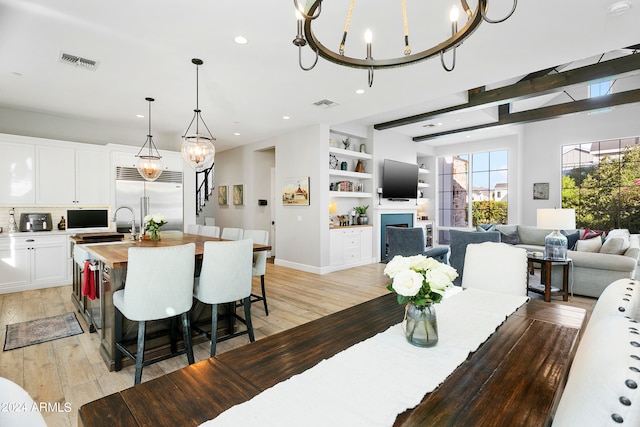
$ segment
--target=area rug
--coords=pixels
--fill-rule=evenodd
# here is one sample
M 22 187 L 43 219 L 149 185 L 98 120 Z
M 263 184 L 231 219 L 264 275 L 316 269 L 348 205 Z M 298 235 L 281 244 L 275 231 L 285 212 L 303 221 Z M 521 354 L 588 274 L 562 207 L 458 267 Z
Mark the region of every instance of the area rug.
M 74 311 L 69 313 L 36 320 L 7 325 L 4 347 L 4 351 L 15 349 L 84 333 L 84 331 L 78 321 Z

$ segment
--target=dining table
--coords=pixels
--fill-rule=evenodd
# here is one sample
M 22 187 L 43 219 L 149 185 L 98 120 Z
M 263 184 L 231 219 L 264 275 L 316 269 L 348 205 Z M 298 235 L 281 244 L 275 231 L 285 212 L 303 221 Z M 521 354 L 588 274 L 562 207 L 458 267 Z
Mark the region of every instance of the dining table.
M 139 239 L 126 239 L 114 242 L 89 243 L 82 246 L 97 264 L 98 276 L 97 280 L 98 286 L 99 314 L 101 327 L 97 332 L 100 337 L 100 353 L 105 363 L 110 370 L 115 370 L 115 343 L 122 340 L 133 342 L 131 349 L 134 349 L 137 330 L 137 323 L 124 318 L 122 331 L 116 330 L 115 325 L 116 312 L 113 303 L 113 293 L 125 286 L 129 249 L 134 247 L 153 248 L 180 245 L 191 243 L 195 244 L 195 252 L 196 270 L 199 269 L 204 251 L 204 243 L 210 241 L 225 241 L 225 239 L 173 231 L 163 231 L 159 241 L 153 241 L 145 238 Z M 150 335 L 158 337 L 149 341 L 145 349 L 145 357 L 156 357 L 170 352 L 170 345 L 168 335 L 164 333 L 170 328 L 170 321 L 166 320 L 150 322 L 147 330 Z M 210 324 L 211 310 L 207 305 L 195 300 L 191 312 L 192 324 Z M 225 308 L 221 307 L 218 325 L 220 337 L 233 333 L 236 324 L 230 320 L 234 316 L 226 316 Z M 253 243 L 253 252 L 267 251 L 271 250 L 271 246 Z M 196 344 L 205 338 L 197 335 L 192 338 Z M 123 358 L 124 366 L 132 362 L 127 358 Z M 184 345 L 179 341 L 178 346 Z
M 214 425 L 227 414 L 255 401 L 261 396 L 333 359 L 401 324 L 405 308 L 398 304 L 396 296 L 391 293 L 256 341 L 81 406 L 78 419 L 81 426 L 183 426 Z M 542 426 L 550 424 L 564 386 L 586 316 L 585 309 L 559 304 L 549 304 L 536 299 L 527 301 L 500 322 L 494 332 L 462 361 L 435 389 L 419 396 L 417 404 L 395 414 L 388 426 L 498 426 L 513 425 Z M 335 425 L 354 425 L 345 422 L 351 412 L 363 411 L 354 404 L 358 395 L 333 407 L 322 406 L 319 401 L 308 402 L 310 409 L 315 404 L 323 414 L 333 417 Z M 284 419 L 279 425 L 298 425 L 301 420 L 287 419 L 287 412 L 282 410 Z M 384 370 L 366 371 L 367 377 L 385 377 Z M 294 405 L 293 395 L 273 405 Z M 261 415 L 248 412 L 245 425 L 260 425 L 248 422 Z M 374 391 L 384 398 L 389 391 L 382 385 Z M 431 349 L 421 349 L 427 362 Z M 413 380 L 419 382 L 422 376 L 417 372 Z M 393 363 L 389 363 L 387 370 L 394 371 Z M 395 345 L 412 346 L 406 341 Z M 465 341 L 463 334 L 455 340 Z M 364 421 L 358 425 L 371 425 Z

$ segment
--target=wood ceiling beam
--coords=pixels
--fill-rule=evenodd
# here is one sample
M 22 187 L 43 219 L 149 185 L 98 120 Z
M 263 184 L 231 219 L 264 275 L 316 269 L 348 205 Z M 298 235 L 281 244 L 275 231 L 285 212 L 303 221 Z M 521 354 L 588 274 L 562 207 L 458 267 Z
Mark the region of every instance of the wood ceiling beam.
M 637 89 L 628 91 L 592 98 L 581 100 L 550 106 L 514 113 L 509 113 L 509 104 L 503 104 L 499 106 L 499 117 L 498 121 L 469 127 L 421 136 L 412 138 L 414 142 L 438 139 L 449 135 L 477 130 L 486 128 L 528 123 L 545 120 L 566 115 L 616 106 L 626 104 L 640 102 L 640 89 Z
M 555 74 L 540 76 L 518 82 L 507 86 L 486 91 L 469 90 L 467 103 L 390 121 L 373 125 L 375 130 L 384 130 L 416 123 L 440 117 L 450 113 L 490 107 L 513 101 L 525 99 L 546 94 L 560 92 L 572 86 L 583 84 L 601 79 L 618 78 L 639 73 L 640 67 L 640 54 L 631 54 L 626 56 Z

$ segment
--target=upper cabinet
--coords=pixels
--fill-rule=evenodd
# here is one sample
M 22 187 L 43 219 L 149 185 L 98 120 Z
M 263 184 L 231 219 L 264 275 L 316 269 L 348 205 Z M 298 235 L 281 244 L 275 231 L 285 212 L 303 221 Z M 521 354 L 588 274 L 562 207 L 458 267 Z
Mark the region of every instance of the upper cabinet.
M 109 205 L 109 171 L 110 157 L 107 151 L 98 146 L 93 148 L 61 147 L 55 146 L 36 146 L 37 170 L 36 205 Z
M 36 188 L 35 171 L 35 148 L 33 144 L 28 144 L 5 142 L 0 142 L 0 188 L 0 203 L 4 205 L 29 205 L 35 203 Z

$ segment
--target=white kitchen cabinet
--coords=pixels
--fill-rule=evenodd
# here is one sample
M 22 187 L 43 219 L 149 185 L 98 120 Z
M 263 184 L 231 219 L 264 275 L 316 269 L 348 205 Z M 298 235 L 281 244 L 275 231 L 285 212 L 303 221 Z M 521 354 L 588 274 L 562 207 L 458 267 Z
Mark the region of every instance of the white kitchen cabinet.
M 110 159 L 107 151 L 99 149 L 80 149 L 69 147 L 45 146 L 37 146 L 37 192 L 36 203 L 40 205 L 104 205 L 109 204 L 109 167 Z
M 372 227 L 368 226 L 354 226 L 352 227 L 338 227 L 330 229 L 330 266 L 337 270 L 371 263 L 372 255 Z
M 7 293 L 53 286 L 68 284 L 68 265 L 66 235 L 54 236 L 30 235 L 28 232 L 25 236 L 19 235 L 0 239 L 0 293 Z
M 75 179 L 74 150 L 70 148 L 47 146 L 36 146 L 37 172 L 37 192 L 36 203 L 42 205 L 56 206 L 57 205 L 69 205 L 75 203 Z
M 35 146 L 31 144 L 0 142 L 0 202 L 4 205 L 31 205 L 35 203 L 36 194 L 35 165 Z
M 108 151 L 101 149 L 75 149 L 75 187 L 77 204 L 84 205 L 108 205 L 110 202 L 110 157 Z

